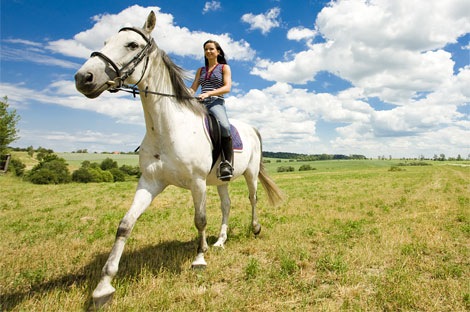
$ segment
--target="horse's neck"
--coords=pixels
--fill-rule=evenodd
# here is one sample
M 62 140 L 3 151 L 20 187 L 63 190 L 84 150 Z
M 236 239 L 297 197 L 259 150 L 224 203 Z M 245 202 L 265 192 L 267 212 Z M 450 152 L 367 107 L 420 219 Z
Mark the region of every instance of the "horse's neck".
M 173 97 L 150 94 L 145 95 L 145 87 L 149 90 L 166 94 L 173 94 L 174 92 L 169 77 L 168 71 L 163 63 L 157 59 L 149 63 L 148 74 L 144 80 L 139 84 L 146 125 L 147 136 L 150 136 L 156 140 L 170 140 L 175 136 L 180 134 L 182 130 L 188 126 L 188 123 L 194 123 L 198 118 L 194 113 L 182 106 L 175 103 L 176 99 Z

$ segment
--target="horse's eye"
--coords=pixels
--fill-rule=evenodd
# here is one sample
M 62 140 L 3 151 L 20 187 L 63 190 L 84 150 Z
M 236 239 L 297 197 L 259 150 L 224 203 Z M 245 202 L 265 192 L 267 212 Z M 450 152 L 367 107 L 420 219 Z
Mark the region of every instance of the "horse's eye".
M 134 42 L 131 42 L 127 44 L 127 47 L 133 50 L 137 49 L 139 47 L 138 43 Z

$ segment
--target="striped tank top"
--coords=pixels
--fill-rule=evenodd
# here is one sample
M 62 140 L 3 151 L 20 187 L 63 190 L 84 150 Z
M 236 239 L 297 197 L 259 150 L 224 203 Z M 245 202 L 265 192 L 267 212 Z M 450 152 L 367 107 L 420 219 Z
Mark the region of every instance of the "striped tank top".
M 199 83 L 200 81 L 201 89 L 202 93 L 217 89 L 223 86 L 223 70 L 224 64 L 217 64 L 215 68 L 211 71 L 208 72 L 207 67 L 202 67 L 201 69 Z M 223 95 L 219 95 L 218 97 L 223 98 Z

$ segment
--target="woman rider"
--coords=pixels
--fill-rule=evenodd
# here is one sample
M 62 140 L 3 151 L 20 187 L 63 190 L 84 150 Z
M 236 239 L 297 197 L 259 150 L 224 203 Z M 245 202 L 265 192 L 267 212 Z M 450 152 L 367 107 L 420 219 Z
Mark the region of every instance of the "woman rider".
M 208 40 L 203 44 L 205 60 L 205 66 L 198 69 L 193 83 L 190 89 L 195 93 L 201 84 L 201 94 L 196 96 L 218 120 L 220 124 L 221 132 L 222 150 L 223 156 L 219 171 L 219 178 L 223 181 L 229 181 L 233 175 L 233 169 L 232 165 L 233 159 L 233 155 L 232 140 L 230 131 L 230 127 L 224 103 L 224 94 L 230 92 L 231 88 L 231 70 L 225 59 L 224 52 L 218 43 L 213 40 Z

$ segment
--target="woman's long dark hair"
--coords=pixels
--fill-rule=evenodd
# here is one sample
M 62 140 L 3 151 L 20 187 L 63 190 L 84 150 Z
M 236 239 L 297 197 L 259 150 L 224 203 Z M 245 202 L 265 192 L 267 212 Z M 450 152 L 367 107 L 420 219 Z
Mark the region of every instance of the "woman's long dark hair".
M 227 62 L 225 58 L 225 54 L 219 43 L 213 40 L 208 40 L 203 44 L 203 48 L 205 48 L 205 45 L 209 43 L 213 43 L 218 51 L 219 51 L 219 55 L 217 57 L 217 62 L 221 64 L 227 64 Z M 208 60 L 205 56 L 205 66 L 208 67 Z

